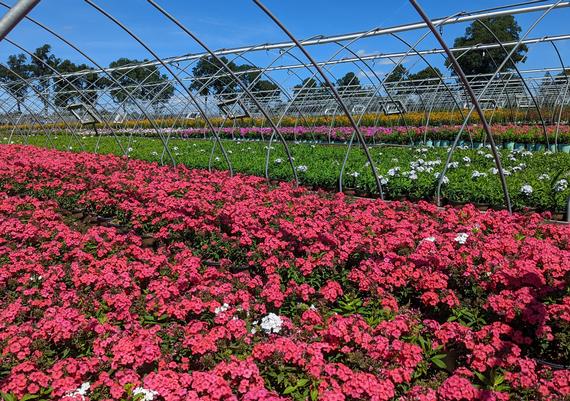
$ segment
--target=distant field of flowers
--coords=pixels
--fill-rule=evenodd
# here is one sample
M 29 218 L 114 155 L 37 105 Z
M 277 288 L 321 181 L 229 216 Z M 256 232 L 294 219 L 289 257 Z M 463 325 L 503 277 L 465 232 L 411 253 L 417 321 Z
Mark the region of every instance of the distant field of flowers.
M 503 149 L 500 154 L 513 204 L 518 211 L 527 208 L 551 212 L 562 218 L 566 210 L 570 193 L 570 155 L 562 152 L 515 150 Z M 389 199 L 433 200 L 436 193 L 437 182 L 447 156 L 447 149 L 423 146 L 411 147 L 375 147 L 371 149 L 385 196 Z M 488 146 L 470 150 L 464 143 L 454 154 L 449 169 L 444 178 L 441 193 L 444 202 L 459 203 L 476 203 L 486 207 L 505 207 L 495 161 Z M 75 137 L 59 133 L 52 136 L 17 137 L 16 141 L 74 151 L 85 150 L 107 153 L 122 154 L 116 140 L 120 140 L 129 157 L 151 161 L 169 161 L 158 138 L 128 137 L 115 138 L 106 136 L 99 139 L 91 136 Z M 340 170 L 346 151 L 346 146 L 331 146 L 297 141 L 289 143 L 300 182 L 305 185 L 332 190 L 338 189 Z M 228 169 L 227 164 L 218 146 L 212 154 L 212 141 L 197 139 L 169 139 L 170 151 L 177 161 L 193 168 Z M 267 141 L 224 140 L 224 146 L 235 171 L 254 175 L 265 176 L 265 160 L 269 146 Z M 364 196 L 378 196 L 375 180 L 363 153 L 356 142 L 349 155 L 343 177 L 344 188 Z M 272 179 L 291 181 L 294 177 L 283 147 L 277 140 L 271 145 L 268 172 Z
M 570 154 L 570 125 L 546 125 L 546 136 L 542 125 L 494 124 L 491 129 L 496 142 L 501 147 L 512 149 L 561 151 Z M 462 125 L 417 126 L 398 125 L 389 127 L 379 126 L 361 126 L 360 129 L 367 142 L 372 144 L 376 143 L 437 146 L 446 147 L 450 146 L 461 129 Z M 280 126 L 280 133 L 286 139 L 292 141 L 307 141 L 329 143 L 347 143 L 355 133 L 351 126 L 325 125 L 304 126 Z M 99 128 L 98 132 L 104 135 L 138 136 L 157 137 L 161 134 L 175 138 L 211 138 L 211 129 L 202 127 L 154 128 L 131 127 Z M 246 140 L 259 139 L 268 140 L 272 134 L 272 128 L 257 126 L 242 127 L 219 127 L 216 132 L 222 139 L 239 139 Z M 464 127 L 460 140 L 461 145 L 477 147 L 488 141 L 481 126 L 476 124 L 470 124 Z M 79 130 L 79 135 L 92 135 L 94 130 Z M 53 133 L 61 132 L 61 129 L 54 129 Z M 11 131 L 4 131 L 4 136 L 8 135 Z M 37 130 L 38 134 L 42 134 L 43 130 Z
M 0 145 L 0 389 L 3 400 L 166 400 L 270 401 L 285 400 L 465 401 L 486 400 L 560 401 L 570 398 L 570 226 L 546 224 L 540 215 L 510 215 L 504 211 L 479 212 L 472 206 L 440 210 L 430 203 L 384 202 L 298 188 L 287 182 L 271 187 L 258 177 L 167 166 L 124 157 L 58 151 L 18 145 Z M 536 156 L 516 154 L 517 162 L 530 164 Z M 534 196 L 539 188 L 520 188 L 524 196 Z M 417 154 L 427 162 L 435 160 L 431 155 Z

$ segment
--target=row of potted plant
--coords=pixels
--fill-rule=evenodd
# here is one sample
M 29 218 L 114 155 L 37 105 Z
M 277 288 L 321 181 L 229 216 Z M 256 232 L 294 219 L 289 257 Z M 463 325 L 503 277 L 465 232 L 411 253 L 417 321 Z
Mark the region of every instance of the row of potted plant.
M 360 400 L 393 401 L 559 401 L 570 396 L 569 340 L 570 302 L 568 291 L 570 227 L 544 223 L 540 215 L 526 216 L 493 211 L 483 214 L 472 207 L 440 210 L 428 203 L 385 202 L 312 192 L 284 183 L 273 189 L 257 177 L 165 166 L 121 157 L 55 151 L 28 146 L 4 145 L 0 147 L 0 316 L 0 394 L 5 401 L 39 400 L 251 401 Z M 145 246 L 144 235 L 157 240 Z
M 465 110 L 456 111 L 407 112 L 402 115 L 387 115 L 380 113 L 369 113 L 354 116 L 362 126 L 379 126 L 390 127 L 403 125 L 408 126 L 424 126 L 428 124 L 432 126 L 463 124 L 466 114 Z M 206 121 L 200 117 L 189 119 L 183 115 L 170 117 L 156 116 L 151 120 L 147 119 L 137 111 L 128 115 L 126 120 L 120 122 L 113 122 L 114 117 L 110 117 L 106 123 L 97 124 L 98 128 L 104 128 L 109 125 L 117 129 L 140 129 L 160 127 L 177 128 L 201 128 L 206 126 Z M 280 126 L 287 127 L 293 127 L 301 125 L 308 127 L 317 126 L 325 126 L 344 127 L 350 125 L 350 120 L 344 115 L 338 113 L 334 115 L 301 115 L 275 116 L 275 121 L 280 120 Z M 493 124 L 536 124 L 541 122 L 538 113 L 534 109 L 520 110 L 499 109 L 485 111 L 486 119 Z M 242 128 L 266 125 L 266 119 L 259 117 L 251 117 L 232 120 L 227 118 L 210 116 L 210 122 L 217 127 L 230 124 Z M 53 122 L 17 124 L 16 129 L 65 129 L 70 125 L 79 124 L 73 121 L 61 122 Z M 476 113 L 471 113 L 468 124 L 481 124 L 480 119 Z M 558 114 L 549 118 L 549 110 L 543 110 L 542 114 L 553 124 L 558 121 Z M 0 125 L 0 131 L 10 131 L 15 127 L 10 124 Z M 565 109 L 562 114 L 562 122 L 568 122 L 569 110 Z M 57 120 L 59 116 L 55 115 L 53 119 Z
M 526 208 L 551 211 L 560 219 L 564 218 L 570 193 L 570 155 L 565 153 L 533 152 L 502 149 L 500 154 L 509 193 L 515 209 L 520 210 Z M 437 182 L 447 156 L 447 149 L 420 147 L 415 148 L 399 147 L 374 147 L 370 150 L 381 182 L 384 196 L 389 199 L 433 200 L 437 192 Z M 441 199 L 443 203 L 477 203 L 485 207 L 505 208 L 505 204 L 497 167 L 491 151 L 487 146 L 479 149 L 458 148 L 454 153 L 441 189 Z M 296 172 L 301 184 L 331 190 L 338 190 L 341 167 L 347 151 L 347 146 L 329 146 L 305 143 L 291 143 L 290 147 Z M 212 153 L 213 142 L 205 140 L 189 140 L 171 139 L 169 143 L 170 152 L 177 162 L 193 168 L 229 169 L 226 160 L 217 145 Z M 224 141 L 223 144 L 234 171 L 265 177 L 265 162 L 269 146 L 267 142 L 233 141 Z M 369 163 L 357 143 L 348 154 L 343 177 L 343 189 L 353 191 L 362 196 L 380 196 Z M 122 137 L 122 144 L 129 157 L 151 161 L 170 162 L 169 156 L 163 150 L 162 142 L 156 138 Z M 290 182 L 295 176 L 282 145 L 276 141 L 271 145 L 268 172 L 269 178 Z M 86 137 L 82 141 L 85 149 L 102 153 L 122 154 L 115 138 L 107 137 L 102 138 Z M 55 145 L 60 149 L 77 151 L 81 149 L 72 136 L 58 136 L 47 142 L 45 137 L 29 138 L 29 143 L 45 146 Z
M 496 143 L 500 146 L 511 150 L 516 149 L 561 151 L 570 154 L 570 126 L 566 125 L 556 126 L 547 126 L 545 131 L 541 125 L 492 125 L 492 134 Z M 463 126 L 459 125 L 444 125 L 435 127 L 419 127 L 397 126 L 392 127 L 370 126 L 363 126 L 359 129 L 367 142 L 371 144 L 384 143 L 447 147 L 451 145 Z M 340 127 L 322 126 L 307 127 L 303 126 L 294 127 L 280 127 L 279 132 L 286 140 L 295 141 L 309 141 L 319 143 L 345 143 L 353 137 L 354 129 L 349 126 Z M 169 128 L 155 129 L 121 129 L 117 130 L 103 129 L 98 130 L 98 134 L 104 135 L 139 136 L 158 137 L 159 135 L 187 138 L 207 138 L 213 136 L 210 128 L 197 128 L 173 129 Z M 267 140 L 272 136 L 274 130 L 270 127 L 223 127 L 216 130 L 216 135 L 224 139 Z M 488 142 L 486 133 L 480 125 L 467 125 L 459 139 L 459 145 L 468 144 L 473 147 L 479 147 Z M 93 130 L 80 130 L 81 135 L 95 135 Z

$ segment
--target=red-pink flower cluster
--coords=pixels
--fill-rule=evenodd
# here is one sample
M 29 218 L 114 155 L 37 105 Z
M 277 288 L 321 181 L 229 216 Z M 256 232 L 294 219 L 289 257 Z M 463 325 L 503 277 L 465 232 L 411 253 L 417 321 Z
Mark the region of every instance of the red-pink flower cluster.
M 21 146 L 0 146 L 0 391 L 21 397 L 29 393 L 58 399 L 113 400 L 139 398 L 171 401 L 194 400 L 424 400 L 563 400 L 570 396 L 570 297 L 567 290 L 570 278 L 570 226 L 545 224 L 540 216 L 511 216 L 503 211 L 478 212 L 474 207 L 441 210 L 428 203 L 412 204 L 350 199 L 341 194 L 314 193 L 285 183 L 271 189 L 260 178 L 170 167 L 122 158 L 82 153 L 74 154 Z

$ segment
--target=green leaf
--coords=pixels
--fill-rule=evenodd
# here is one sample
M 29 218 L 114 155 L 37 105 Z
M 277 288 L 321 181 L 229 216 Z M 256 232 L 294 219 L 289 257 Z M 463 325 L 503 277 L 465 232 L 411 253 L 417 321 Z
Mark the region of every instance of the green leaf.
M 503 375 L 502 375 L 499 374 L 494 377 L 493 385 L 494 387 L 499 385 L 504 382 L 505 379 Z
M 485 375 L 477 371 L 473 371 L 473 372 L 481 382 L 486 382 L 486 378 Z
M 39 395 L 35 394 L 27 394 L 23 396 L 20 401 L 25 401 L 35 399 L 40 397 Z
M 0 395 L 4 401 L 17 401 L 17 399 L 15 395 L 7 393 L 0 392 Z
M 308 384 L 309 382 L 309 380 L 307 379 L 301 379 L 297 381 L 296 387 L 302 387 Z
M 317 388 L 313 388 L 315 389 L 311 390 L 310 395 L 312 401 L 316 401 L 318 399 L 319 393 Z
M 297 387 L 295 386 L 290 386 L 285 389 L 283 394 L 286 395 L 290 394 L 297 390 Z
M 447 367 L 446 363 L 441 359 L 439 358 L 447 356 L 444 354 L 442 355 L 436 355 L 435 357 L 431 358 L 431 361 L 438 367 L 442 369 L 446 369 Z

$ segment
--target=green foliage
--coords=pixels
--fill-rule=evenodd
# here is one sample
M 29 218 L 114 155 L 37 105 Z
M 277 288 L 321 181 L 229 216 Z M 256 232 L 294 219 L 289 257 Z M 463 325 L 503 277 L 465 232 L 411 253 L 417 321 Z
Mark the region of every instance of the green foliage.
M 15 55 L 9 55 L 6 65 L 0 64 L 0 83 L 3 83 L 13 98 L 16 100 L 18 113 L 21 113 L 21 105 L 25 100 L 27 96 L 29 88 L 29 84 L 25 80 L 30 78 L 31 74 L 31 70 L 30 65 L 27 64 L 27 58 L 26 54 L 19 54 Z
M 113 99 L 116 103 L 122 105 L 124 109 L 130 105 L 137 101 L 149 102 L 158 111 L 171 99 L 175 92 L 175 88 L 166 75 L 162 73 L 157 65 L 140 65 L 148 60 L 133 60 L 126 58 L 120 58 L 110 63 L 109 68 L 121 68 L 110 73 L 115 81 L 106 78 L 102 80 L 102 86 L 106 86 L 112 88 L 110 92 Z
M 301 83 L 293 87 L 293 92 L 296 98 L 301 99 L 308 96 L 312 96 L 318 87 L 317 81 L 313 78 L 305 78 Z
M 228 73 L 223 73 L 225 70 L 224 64 L 233 71 L 236 71 L 237 66 L 234 62 L 230 62 L 226 57 L 220 57 L 221 62 L 211 56 L 207 57 L 203 56 L 192 69 L 193 80 L 189 88 L 195 90 L 201 95 L 206 96 L 213 94 L 219 94 L 223 92 L 234 92 L 236 88 L 237 84 L 233 78 Z
M 455 39 L 454 47 L 466 47 L 483 44 L 496 44 L 498 39 L 502 42 L 519 41 L 521 29 L 516 20 L 512 15 L 506 15 L 482 19 L 480 22 L 476 20 L 467 27 L 464 35 Z M 466 75 L 490 74 L 495 72 L 498 66 L 506 56 L 505 51 L 500 47 L 499 48 L 480 50 L 472 50 L 462 56 L 458 62 Z M 516 63 L 522 62 L 528 50 L 527 45 L 520 45 L 510 59 L 513 61 L 506 64 L 502 71 L 514 69 L 513 62 Z M 445 63 L 448 68 L 451 64 L 449 58 Z M 507 51 L 513 49 L 508 46 Z M 489 32 L 489 28 L 493 33 Z
M 0 392 L 0 399 L 3 401 L 32 401 L 30 400 L 39 401 L 47 401 L 52 399 L 51 394 L 52 390 L 50 387 L 46 389 L 41 389 L 38 394 L 27 394 L 19 398 L 15 395 L 11 393 Z
M 362 90 L 362 86 L 358 77 L 354 72 L 347 72 L 344 76 L 337 80 L 336 85 L 338 89 L 341 94 L 353 93 L 358 94 L 358 92 Z
M 67 76 L 64 78 L 58 77 L 54 78 L 54 102 L 56 106 L 63 107 L 73 103 L 82 102 L 93 105 L 97 104 L 98 94 L 97 90 L 103 86 L 103 81 L 101 81 L 99 75 L 89 71 L 91 68 L 84 64 L 78 65 L 66 59 L 57 65 L 57 69 L 61 74 L 83 73 L 72 76 Z
M 272 81 L 264 79 L 261 73 L 255 66 L 245 64 L 236 66 L 234 70 L 237 74 L 236 74 L 243 84 L 252 92 L 256 94 L 256 97 L 261 99 L 278 98 L 281 92 L 277 84 Z M 238 91 L 243 91 L 244 88 L 238 87 Z
M 285 365 L 279 361 L 273 364 L 269 364 L 262 370 L 262 376 L 264 377 L 267 388 L 276 392 L 287 396 L 296 401 L 305 401 L 309 400 L 314 401 L 318 400 L 318 382 L 308 376 L 297 367 Z
M 426 86 L 431 86 L 441 81 L 442 74 L 440 70 L 436 67 L 429 66 L 415 73 L 408 74 L 408 79 L 415 82 L 410 82 L 410 85 L 413 86 L 415 93 L 422 93 L 427 91 L 421 87 Z M 431 88 L 427 90 L 432 90 Z
M 403 65 L 399 64 L 390 73 L 385 79 L 385 82 L 399 82 L 405 79 L 405 78 L 408 74 L 408 71 Z
M 272 81 L 264 79 L 260 71 L 254 66 L 247 64 L 241 65 L 229 60 L 225 57 L 220 57 L 220 61 L 211 56 L 207 57 L 205 56 L 198 61 L 192 70 L 193 80 L 189 88 L 196 91 L 201 95 L 206 96 L 213 94 L 243 92 L 244 88 L 238 83 L 241 81 L 249 91 L 256 93 L 256 98 L 278 98 L 280 94 L 280 90 L 277 84 Z M 226 70 L 230 69 L 239 80 L 237 80 Z
M 561 179 L 570 180 L 570 155 L 560 152 L 553 154 L 534 152 L 530 155 L 515 154 L 515 158 L 510 160 L 511 151 L 501 150 L 503 168 L 508 170 L 507 183 L 514 209 L 533 208 L 563 213 L 570 193 L 570 187 L 562 191 L 554 191 L 554 184 Z M 491 172 L 495 165 L 494 161 L 488 157 L 489 151 L 485 149 L 457 149 L 451 161 L 458 163 L 458 167 L 449 169 L 446 175 L 450 182 L 442 186 L 442 202 L 473 203 L 485 204 L 494 207 L 504 207 L 503 195 L 498 175 Z M 445 160 L 446 148 L 430 148 L 424 153 L 418 153 L 417 148 L 373 147 L 371 152 L 379 174 L 388 179 L 383 189 L 387 199 L 397 199 L 402 196 L 412 200 L 423 199 L 431 200 L 435 195 L 437 184 L 436 174 L 442 171 L 442 164 L 435 166 L 431 172 L 417 174 L 417 179 L 411 179 L 401 174 L 390 176 L 388 171 L 399 166 L 401 172 L 410 171 L 410 164 L 421 158 L 426 161 Z M 290 143 L 290 147 L 296 165 L 307 165 L 307 172 L 298 172 L 301 184 L 328 189 L 337 189 L 341 163 L 347 148 L 340 146 L 328 146 Z M 247 174 L 265 176 L 266 142 L 246 142 L 224 141 L 225 149 L 231 151 L 229 156 L 235 171 Z M 170 146 L 177 160 L 191 168 L 208 168 L 212 143 L 205 140 L 170 139 Z M 362 152 L 355 150 L 349 154 L 345 172 L 345 187 L 352 187 L 362 194 L 377 194 L 374 178 Z M 151 161 L 159 162 L 163 144 L 157 138 L 140 138 L 133 141 L 130 157 Z M 275 143 L 271 152 L 269 167 L 269 177 L 289 181 L 293 178 L 283 147 Z M 114 139 L 102 137 L 100 141 L 98 152 L 121 154 Z M 214 169 L 228 169 L 218 146 L 213 155 L 212 165 Z M 65 150 L 71 138 L 61 134 L 55 142 L 58 148 Z M 41 146 L 49 146 L 41 135 L 29 139 L 29 143 Z M 94 150 L 97 138 L 85 138 L 84 143 L 87 150 Z M 534 190 L 529 196 L 521 192 L 521 187 L 528 184 Z M 478 178 L 471 178 L 474 171 L 483 172 L 488 175 Z M 99 211 L 114 216 L 116 211 Z M 470 157 L 471 163 L 464 163 L 463 157 Z M 522 163 L 526 166 L 520 170 L 514 170 Z M 547 173 L 548 179 L 540 178 Z
M 368 325 L 372 327 L 375 327 L 383 321 L 393 319 L 393 313 L 389 310 L 383 307 L 379 299 L 363 301 L 363 298 L 353 292 L 345 295 L 337 301 L 338 307 L 332 309 L 332 311 L 344 316 L 358 315 L 362 316 Z
M 479 387 L 495 391 L 502 392 L 506 392 L 510 390 L 510 386 L 505 382 L 505 378 L 502 372 L 502 369 L 492 369 L 484 373 L 473 371 L 474 374 L 480 382 Z

